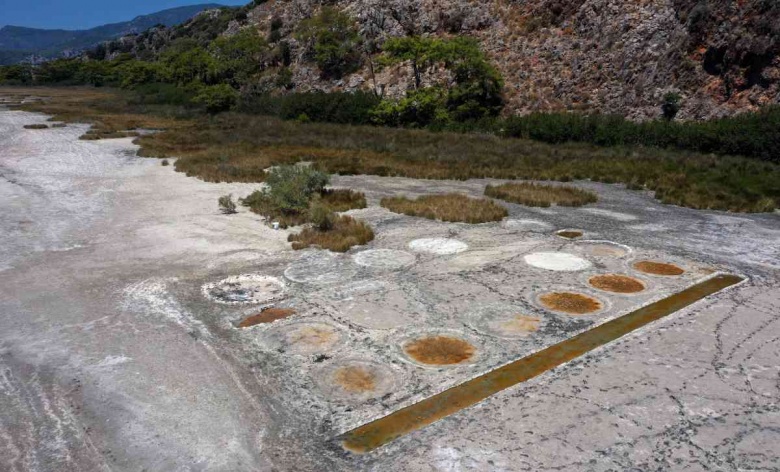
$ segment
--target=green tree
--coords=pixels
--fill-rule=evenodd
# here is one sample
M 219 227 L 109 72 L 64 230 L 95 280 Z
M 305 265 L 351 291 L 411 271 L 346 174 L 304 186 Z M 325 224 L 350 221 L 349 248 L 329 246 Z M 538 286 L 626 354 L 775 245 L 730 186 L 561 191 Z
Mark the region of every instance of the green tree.
M 161 73 L 161 69 L 160 65 L 156 63 L 133 60 L 120 63 L 116 67 L 120 80 L 120 85 L 122 88 L 131 89 L 143 84 L 154 82 L 160 80 Z
M 473 38 L 459 37 L 448 39 L 411 37 L 389 39 L 383 46 L 385 63 L 392 64 L 409 60 L 413 70 L 415 89 L 403 99 L 395 103 L 384 104 L 376 110 L 375 121 L 386 124 L 397 124 L 409 126 L 424 126 L 436 122 L 476 120 L 488 116 L 496 116 L 503 107 L 502 87 L 503 81 L 497 69 L 491 65 Z M 438 90 L 428 91 L 421 89 L 422 73 L 434 64 L 442 64 L 452 75 L 454 80 L 450 83 L 433 86 Z
M 385 62 L 390 64 L 405 61 L 410 61 L 413 73 L 415 89 L 420 89 L 422 81 L 422 72 L 432 64 L 436 59 L 436 51 L 441 40 L 432 38 L 410 37 L 402 37 L 398 38 L 391 38 L 386 41 L 382 47 L 385 54 Z
M 248 82 L 251 77 L 262 70 L 262 55 L 269 49 L 266 42 L 254 28 L 245 28 L 233 36 L 216 38 L 209 46 L 209 52 L 213 58 L 211 64 L 210 81 L 216 83 L 226 82 L 235 87 Z
M 312 55 L 324 77 L 330 77 L 339 78 L 358 69 L 361 61 L 361 56 L 359 48 L 360 38 L 355 23 L 351 17 L 331 7 L 323 7 L 317 16 L 301 21 L 295 36 L 305 44 L 308 52 Z
M 671 121 L 675 118 L 679 111 L 681 107 L 681 97 L 679 93 L 674 92 L 670 92 L 665 94 L 663 98 L 662 111 L 663 116 L 666 120 Z
M 209 72 L 214 70 L 214 59 L 210 54 L 193 39 L 187 38 L 175 41 L 171 45 L 160 57 L 160 62 L 164 67 L 164 76 L 161 81 L 173 82 L 181 85 L 185 85 L 194 82 L 209 83 Z

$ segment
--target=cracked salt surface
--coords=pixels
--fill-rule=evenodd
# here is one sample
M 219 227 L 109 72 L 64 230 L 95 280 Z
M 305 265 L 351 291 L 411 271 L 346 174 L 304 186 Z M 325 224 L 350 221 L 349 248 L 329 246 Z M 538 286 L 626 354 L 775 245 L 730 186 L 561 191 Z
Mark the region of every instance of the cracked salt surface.
M 424 238 L 410 241 L 408 248 L 416 252 L 427 253 L 438 255 L 450 255 L 466 251 L 468 249 L 468 245 L 464 242 L 453 239 L 445 238 Z
M 366 267 L 380 269 L 399 269 L 410 266 L 415 263 L 416 259 L 414 255 L 404 251 L 393 250 L 389 249 L 376 249 L 363 251 L 353 256 L 353 259 L 356 264 Z

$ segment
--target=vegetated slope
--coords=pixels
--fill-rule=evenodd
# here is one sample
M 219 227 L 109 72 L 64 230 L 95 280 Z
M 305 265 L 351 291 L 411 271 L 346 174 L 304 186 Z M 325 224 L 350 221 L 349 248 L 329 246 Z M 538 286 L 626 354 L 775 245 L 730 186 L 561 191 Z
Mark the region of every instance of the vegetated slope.
M 619 114 L 635 119 L 658 118 L 665 94 L 674 93 L 681 95 L 680 119 L 707 119 L 757 109 L 767 104 L 780 103 L 780 2 L 769 0 L 655 0 L 643 1 L 629 0 L 341 0 L 328 3 L 354 17 L 363 38 L 362 55 L 369 59 L 387 37 L 406 35 L 470 35 L 476 37 L 504 77 L 508 104 L 504 114 L 568 110 Z M 388 96 L 402 96 L 410 86 L 410 74 L 400 69 L 409 65 L 382 68 L 367 59 L 359 70 L 340 78 L 324 78 L 306 55 L 307 46 L 295 33 L 302 21 L 314 15 L 323 3 L 315 0 L 281 1 L 254 1 L 241 16 L 224 23 L 224 33 L 230 34 L 244 27 L 257 27 L 273 46 L 281 48 L 292 75 L 290 83 L 294 91 L 376 89 Z M 172 32 L 159 30 L 124 45 L 121 52 L 135 51 L 145 54 L 163 49 Z
M 130 21 L 104 25 L 86 30 L 56 30 L 20 27 L 11 25 L 0 28 L 0 64 L 9 64 L 17 62 L 31 56 L 39 56 L 48 58 L 63 55 L 71 55 L 101 42 L 134 33 L 139 33 L 157 25 L 173 26 L 184 22 L 200 12 L 208 9 L 219 8 L 218 4 L 202 4 L 168 9 L 152 14 L 139 16 Z

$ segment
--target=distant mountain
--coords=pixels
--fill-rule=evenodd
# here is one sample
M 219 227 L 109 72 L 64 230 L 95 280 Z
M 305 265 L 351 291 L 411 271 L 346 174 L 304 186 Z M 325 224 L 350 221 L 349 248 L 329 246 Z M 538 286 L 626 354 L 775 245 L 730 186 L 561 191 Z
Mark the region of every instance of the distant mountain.
M 75 54 L 98 43 L 134 33 L 140 33 L 156 25 L 172 26 L 183 23 L 204 10 L 223 7 L 217 4 L 202 4 L 168 9 L 152 14 L 139 16 L 130 21 L 104 25 L 85 30 L 53 30 L 11 26 L 0 27 L 0 65 L 16 63 L 30 57 L 51 58 Z

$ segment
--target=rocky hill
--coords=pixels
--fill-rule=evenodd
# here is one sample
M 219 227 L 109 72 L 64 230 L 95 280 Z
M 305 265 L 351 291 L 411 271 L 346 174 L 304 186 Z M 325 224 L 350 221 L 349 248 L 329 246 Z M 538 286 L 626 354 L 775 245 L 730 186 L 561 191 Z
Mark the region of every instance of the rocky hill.
M 104 41 L 131 34 L 143 32 L 156 25 L 174 26 L 186 21 L 203 10 L 221 7 L 216 4 L 202 4 L 168 9 L 152 14 L 139 16 L 129 21 L 104 25 L 85 30 L 57 30 L 30 28 L 10 25 L 0 28 L 0 64 L 11 64 L 30 57 L 49 58 L 76 54 L 82 50 Z
M 474 35 L 505 78 L 506 113 L 525 113 L 536 110 L 617 113 L 638 120 L 659 117 L 664 97 L 671 92 L 681 97 L 680 119 L 703 119 L 725 116 L 780 102 L 780 2 L 773 0 L 516 0 L 345 0 L 337 1 L 297 0 L 257 1 L 241 10 L 242 14 L 220 24 L 221 34 L 230 35 L 243 28 L 257 28 L 274 47 L 285 47 L 294 91 L 374 89 L 388 96 L 401 96 L 410 86 L 408 64 L 379 68 L 374 65 L 375 50 L 387 37 L 405 35 Z M 294 33 L 301 21 L 314 15 L 324 3 L 352 15 L 364 40 L 364 66 L 356 72 L 338 79 L 321 77 Z M 142 55 L 163 47 L 173 32 L 160 28 L 126 44 L 122 51 L 135 50 Z M 204 22 L 203 15 L 193 21 Z M 188 29 L 186 24 L 177 34 Z

